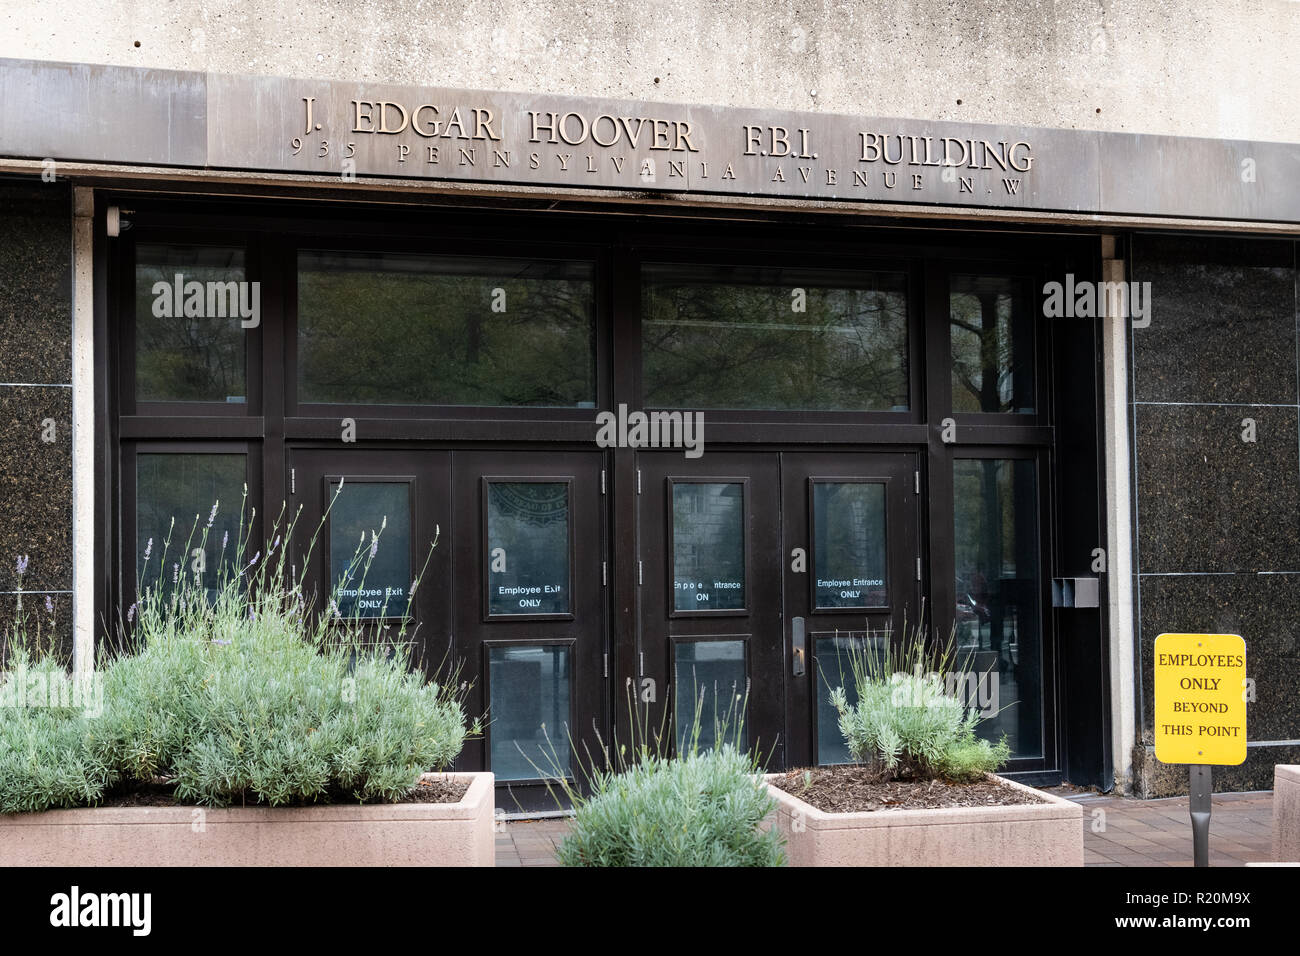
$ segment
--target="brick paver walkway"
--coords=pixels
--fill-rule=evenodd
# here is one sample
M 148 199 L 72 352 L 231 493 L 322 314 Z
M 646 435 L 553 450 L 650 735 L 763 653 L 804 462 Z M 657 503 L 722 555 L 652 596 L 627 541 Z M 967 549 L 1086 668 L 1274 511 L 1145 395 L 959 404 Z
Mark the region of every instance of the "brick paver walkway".
M 1192 862 L 1192 836 L 1186 796 L 1148 801 L 1088 793 L 1061 794 L 1084 805 L 1085 866 L 1190 866 Z M 1272 792 L 1213 795 L 1210 833 L 1210 866 L 1232 866 L 1271 861 Z M 555 848 L 569 830 L 566 818 L 500 823 L 496 836 L 496 866 L 555 866 Z
M 1147 801 L 1091 794 L 1069 796 L 1084 806 L 1085 866 L 1191 866 L 1193 850 L 1188 798 L 1179 797 Z M 1268 862 L 1272 860 L 1272 792 L 1214 794 L 1212 801 L 1209 856 L 1210 866 L 1241 866 L 1249 862 Z
M 555 856 L 556 847 L 569 830 L 568 820 L 564 818 L 498 823 L 496 827 L 496 866 L 558 866 Z

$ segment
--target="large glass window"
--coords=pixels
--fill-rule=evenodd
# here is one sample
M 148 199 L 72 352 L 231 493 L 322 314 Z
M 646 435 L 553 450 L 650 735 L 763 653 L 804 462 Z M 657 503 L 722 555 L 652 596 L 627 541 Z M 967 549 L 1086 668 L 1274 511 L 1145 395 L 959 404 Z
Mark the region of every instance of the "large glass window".
M 699 482 L 673 482 L 672 487 L 672 568 L 673 608 L 677 611 L 707 611 L 743 609 L 746 605 L 745 583 L 744 486 L 742 482 L 709 483 Z
M 426 404 L 481 406 L 595 406 L 595 303 L 592 265 L 588 263 L 302 250 L 298 257 L 298 398 L 301 403 Z
M 260 288 L 247 281 L 243 249 L 205 246 L 140 244 L 136 249 L 135 284 L 135 396 L 141 402 L 214 402 L 239 404 L 247 401 L 245 322 L 260 321 Z
M 642 269 L 642 335 L 644 400 L 648 407 L 881 411 L 909 409 L 906 275 L 899 273 L 849 273 L 771 268 L 647 264 Z
M 487 482 L 488 614 L 495 615 L 566 614 L 571 612 L 570 580 L 569 484 L 565 482 L 492 480 Z
M 136 565 L 141 591 L 154 587 L 170 588 L 180 574 L 196 577 L 214 599 L 220 566 L 231 567 L 238 558 L 241 518 L 246 524 L 251 516 L 245 512 L 246 454 L 142 453 L 136 456 Z
M 1035 462 L 1029 459 L 959 459 L 954 462 L 954 535 L 956 582 L 956 630 L 960 655 L 971 660 L 983 711 L 991 717 L 980 725 L 979 734 L 996 742 L 1004 733 L 1015 757 L 1042 756 L 1042 681 L 1038 519 Z
M 490 767 L 497 781 L 537 779 L 557 775 L 567 776 L 571 773 L 570 724 L 570 648 L 565 645 L 512 645 L 489 647 L 490 710 L 489 715 Z
M 345 480 L 330 482 L 329 547 L 329 570 L 332 595 L 341 617 L 390 618 L 403 616 L 407 613 L 412 582 L 411 555 L 411 517 L 410 484 L 406 481 Z
M 997 413 L 1033 413 L 1035 409 L 1033 370 L 1033 315 L 1024 279 L 993 276 L 954 276 L 951 281 L 949 301 L 951 338 L 952 382 L 952 411 L 957 412 Z

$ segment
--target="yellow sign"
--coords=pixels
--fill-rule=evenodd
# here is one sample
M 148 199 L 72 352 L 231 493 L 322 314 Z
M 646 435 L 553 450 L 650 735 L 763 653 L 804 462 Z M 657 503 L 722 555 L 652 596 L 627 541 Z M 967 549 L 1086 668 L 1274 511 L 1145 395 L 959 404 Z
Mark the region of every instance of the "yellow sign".
M 1159 762 L 1174 764 L 1239 765 L 1246 759 L 1246 698 L 1245 641 L 1238 635 L 1165 633 L 1157 637 L 1154 650 L 1155 752 Z

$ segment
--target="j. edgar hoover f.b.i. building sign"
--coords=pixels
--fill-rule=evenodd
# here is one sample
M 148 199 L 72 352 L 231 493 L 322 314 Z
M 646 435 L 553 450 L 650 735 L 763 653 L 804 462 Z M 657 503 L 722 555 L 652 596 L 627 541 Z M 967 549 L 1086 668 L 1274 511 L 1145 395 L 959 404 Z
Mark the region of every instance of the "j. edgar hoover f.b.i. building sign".
M 72 162 L 102 162 L 334 176 L 345 182 L 367 177 L 625 190 L 637 193 L 685 193 L 1072 212 L 1300 221 L 1300 191 L 1287 187 L 1300 179 L 1300 148 L 1296 145 L 691 105 L 632 102 L 532 93 L 483 92 L 363 83 L 171 71 L 0 59 L 0 156 Z

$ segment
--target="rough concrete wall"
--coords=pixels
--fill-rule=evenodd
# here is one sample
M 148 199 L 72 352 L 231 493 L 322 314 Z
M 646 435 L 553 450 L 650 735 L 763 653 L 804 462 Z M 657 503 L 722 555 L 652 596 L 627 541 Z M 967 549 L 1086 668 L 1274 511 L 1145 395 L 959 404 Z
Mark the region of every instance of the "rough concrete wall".
M 210 71 L 587 95 L 932 119 L 1298 142 L 1300 130 L 1300 0 L 1252 0 L 1207 4 L 1199 0 L 1022 0 L 805 0 L 796 4 L 746 0 L 611 0 L 583 4 L 536 0 L 61 0 L 7 0 L 0 12 L 0 56 Z

